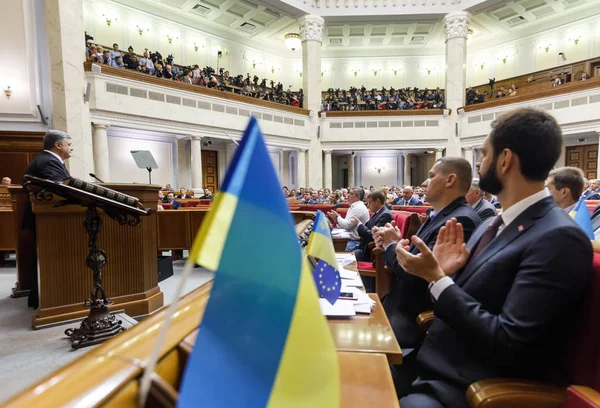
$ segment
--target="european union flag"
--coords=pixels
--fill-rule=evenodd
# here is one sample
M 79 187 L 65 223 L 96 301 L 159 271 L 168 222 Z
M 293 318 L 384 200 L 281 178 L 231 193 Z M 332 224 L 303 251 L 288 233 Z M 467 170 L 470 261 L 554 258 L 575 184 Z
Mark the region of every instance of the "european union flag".
M 323 260 L 319 260 L 313 273 L 313 276 L 320 296 L 326 299 L 329 303 L 334 304 L 340 295 L 341 289 L 341 279 L 338 271 L 332 266 Z

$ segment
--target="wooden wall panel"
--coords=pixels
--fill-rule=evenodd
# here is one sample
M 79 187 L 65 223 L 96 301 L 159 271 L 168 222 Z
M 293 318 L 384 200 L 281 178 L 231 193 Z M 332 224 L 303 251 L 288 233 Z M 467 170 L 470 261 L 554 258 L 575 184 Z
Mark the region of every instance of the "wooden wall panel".
M 23 152 L 0 152 L 0 178 L 6 176 L 11 178 L 13 184 L 23 184 L 23 176 L 28 163 L 30 162 L 29 153 Z
M 203 188 L 208 188 L 214 193 L 216 192 L 219 185 L 219 181 L 217 151 L 212 151 L 202 150 L 201 154 L 203 183 Z
M 570 166 L 579 168 L 584 172 L 584 176 L 589 179 L 594 179 L 598 178 L 597 166 L 598 158 L 598 144 L 592 144 L 588 145 L 583 145 L 566 147 L 566 156 L 565 160 L 566 166 Z
M 0 234 L 0 251 L 12 251 L 16 250 L 17 246 L 17 242 L 15 222 L 16 222 L 15 215 L 11 208 L 7 208 L 5 209 L 0 209 L 0 224 L 2 231 Z
M 42 142 L 44 133 L 42 132 L 0 131 L 0 177 L 9 176 L 12 180 L 13 184 L 21 184 L 23 181 L 23 175 L 27 165 L 43 148 Z
M 157 214 L 158 218 L 157 224 L 158 226 L 158 250 L 182 250 L 191 248 L 191 243 L 190 220 L 189 211 L 182 209 L 177 210 L 167 210 L 161 211 Z

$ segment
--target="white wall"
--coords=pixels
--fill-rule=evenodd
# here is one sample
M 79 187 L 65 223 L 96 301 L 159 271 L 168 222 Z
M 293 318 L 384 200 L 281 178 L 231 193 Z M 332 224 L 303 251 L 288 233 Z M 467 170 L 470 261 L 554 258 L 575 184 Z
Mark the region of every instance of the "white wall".
M 594 16 L 576 22 L 490 47 L 486 41 L 469 41 L 466 66 L 467 72 L 467 86 L 479 85 L 487 83 L 489 78 L 504 79 L 592 58 L 600 55 L 600 17 Z M 564 52 L 566 60 L 559 56 L 559 52 Z M 574 44 L 577 37 L 579 44 Z
M 174 149 L 176 148 L 173 142 L 148 141 L 144 140 L 109 136 L 108 141 L 110 172 L 110 182 L 123 183 L 130 183 L 134 182 L 143 183 L 148 183 L 148 173 L 146 169 L 139 169 L 131 155 L 130 150 L 149 150 L 155 158 L 159 168 L 152 171 L 152 183 L 163 186 L 170 183 L 174 188 L 176 184 L 174 172 Z
M 366 187 L 372 185 L 377 188 L 383 185 L 389 186 L 398 184 L 398 156 L 360 156 L 360 168 L 361 174 L 360 185 L 364 185 Z M 380 167 L 385 167 L 379 172 L 375 169 Z

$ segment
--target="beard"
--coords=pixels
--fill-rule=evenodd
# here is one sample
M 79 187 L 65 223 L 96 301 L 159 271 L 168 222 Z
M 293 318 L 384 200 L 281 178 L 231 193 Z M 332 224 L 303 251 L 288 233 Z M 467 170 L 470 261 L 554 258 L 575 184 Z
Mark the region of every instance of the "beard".
M 482 174 L 479 171 L 479 186 L 482 190 L 491 194 L 496 195 L 502 191 L 503 187 L 502 183 L 497 176 L 496 166 L 497 164 L 497 159 L 494 159 L 489 168 L 486 174 Z

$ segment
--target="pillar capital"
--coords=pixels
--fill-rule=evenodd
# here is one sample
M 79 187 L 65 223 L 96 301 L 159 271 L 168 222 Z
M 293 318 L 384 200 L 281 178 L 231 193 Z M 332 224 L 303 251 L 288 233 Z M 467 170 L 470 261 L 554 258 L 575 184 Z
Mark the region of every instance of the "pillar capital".
M 305 15 L 299 18 L 298 17 L 298 22 L 300 31 L 301 41 L 303 42 L 308 40 L 312 40 L 322 42 L 323 34 L 324 23 L 324 19 L 317 15 Z
M 106 124 L 93 122 L 92 125 L 93 129 L 108 129 L 110 125 Z
M 446 41 L 455 38 L 460 37 L 467 38 L 468 34 L 468 19 L 469 15 L 468 12 L 462 11 L 456 11 L 448 14 L 444 17 L 445 27 L 445 31 L 444 36 Z
M 332 150 L 324 150 L 322 151 L 326 154 L 330 154 L 328 155 L 332 154 Z
M 201 140 L 202 138 L 202 136 L 196 135 L 190 135 L 191 140 Z
M 436 148 L 435 151 L 437 153 L 443 153 L 444 149 L 445 148 Z

